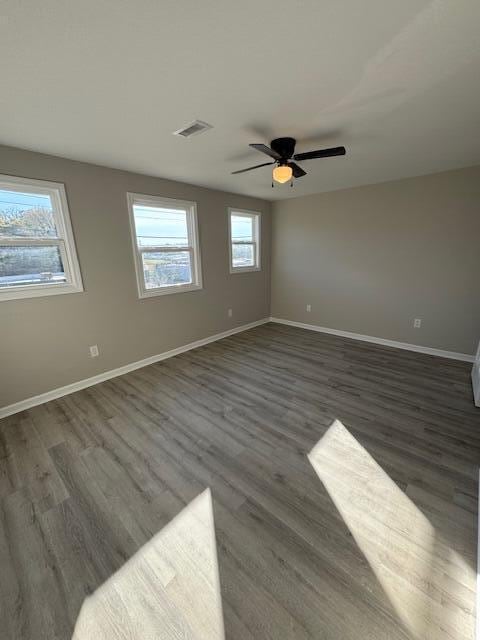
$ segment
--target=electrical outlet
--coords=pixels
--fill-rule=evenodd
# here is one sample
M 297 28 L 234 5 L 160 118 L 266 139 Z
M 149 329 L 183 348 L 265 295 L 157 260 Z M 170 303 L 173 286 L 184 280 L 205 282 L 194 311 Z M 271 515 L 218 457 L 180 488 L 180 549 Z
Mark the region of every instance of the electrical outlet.
M 228 312 L 228 317 L 230 317 L 231 318 L 233 314 L 233 310 L 230 308 L 229 307 L 227 314 Z
M 93 345 L 89 347 L 90 355 L 91 358 L 98 357 L 99 355 L 99 350 L 97 345 Z
M 306 310 L 307 312 L 311 312 L 311 304 L 307 304 L 306 306 Z
M 416 318 L 415 320 L 414 318 L 413 327 L 416 328 L 421 328 L 421 326 L 422 320 L 420 318 Z

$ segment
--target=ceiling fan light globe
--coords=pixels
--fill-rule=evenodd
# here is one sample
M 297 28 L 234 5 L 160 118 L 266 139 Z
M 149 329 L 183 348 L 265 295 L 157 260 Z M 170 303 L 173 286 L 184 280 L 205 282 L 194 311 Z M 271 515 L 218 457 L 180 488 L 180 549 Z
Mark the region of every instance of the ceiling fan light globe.
M 292 177 L 292 168 L 286 165 L 276 166 L 273 170 L 273 179 L 277 182 L 282 184 L 288 182 Z

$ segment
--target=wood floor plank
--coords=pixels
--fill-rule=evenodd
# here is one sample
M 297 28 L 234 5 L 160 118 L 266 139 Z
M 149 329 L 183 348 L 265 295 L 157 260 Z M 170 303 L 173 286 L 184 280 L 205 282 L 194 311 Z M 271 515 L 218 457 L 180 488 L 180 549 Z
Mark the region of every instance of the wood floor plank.
M 477 494 L 480 457 L 480 410 L 473 406 L 468 364 L 269 323 L 122 376 L 0 421 L 0 620 L 2 640 L 61 640 L 90 637 L 137 640 L 152 632 L 166 639 L 221 637 L 214 559 L 217 555 L 226 639 L 230 640 L 474 640 Z M 208 487 L 214 507 L 211 522 L 193 508 Z M 217 546 L 211 541 L 214 522 Z
M 15 483 L 15 491 L 24 488 L 42 512 L 58 504 L 68 497 L 67 489 L 54 467 L 46 449 L 40 439 L 32 421 L 26 411 L 17 420 L 7 420 L 1 427 L 6 448 L 8 463 L 14 467 L 9 474 L 9 478 Z
M 60 640 L 67 638 L 70 628 L 67 612 L 66 595 L 59 580 L 59 569 L 52 551 L 53 540 L 46 538 L 40 523 L 40 515 L 27 489 L 20 489 L 4 499 L 3 504 L 5 515 L 4 524 L 12 561 L 18 581 L 19 587 L 15 610 L 11 612 L 14 621 L 14 637 L 19 639 L 42 638 L 49 638 Z M 2 582 L 8 579 L 8 570 L 5 575 L 2 570 Z

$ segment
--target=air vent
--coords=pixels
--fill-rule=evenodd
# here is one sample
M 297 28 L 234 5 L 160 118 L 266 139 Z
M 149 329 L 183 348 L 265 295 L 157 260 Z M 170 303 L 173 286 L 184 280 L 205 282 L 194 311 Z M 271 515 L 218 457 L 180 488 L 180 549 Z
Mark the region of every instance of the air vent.
M 173 132 L 173 134 L 186 138 L 193 137 L 191 136 L 197 135 L 207 130 L 212 128 L 212 125 L 205 122 L 199 120 L 195 120 L 195 121 L 182 128 L 178 130 Z

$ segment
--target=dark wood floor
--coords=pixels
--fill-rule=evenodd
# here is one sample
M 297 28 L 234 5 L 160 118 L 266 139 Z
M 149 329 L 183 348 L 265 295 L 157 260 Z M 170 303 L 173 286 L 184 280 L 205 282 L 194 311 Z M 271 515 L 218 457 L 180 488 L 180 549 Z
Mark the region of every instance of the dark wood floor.
M 75 638 L 212 638 L 222 636 L 208 617 L 208 606 L 219 606 L 214 578 L 215 561 L 207 558 L 208 527 L 194 529 L 203 516 L 193 514 L 183 528 L 192 539 L 181 544 L 179 529 L 165 527 L 188 504 L 206 514 L 210 504 L 206 488 L 211 489 L 225 632 L 228 639 L 437 640 L 474 639 L 474 621 L 477 487 L 480 456 L 480 412 L 473 405 L 467 364 L 272 324 L 267 324 L 13 416 L 0 421 L 0 634 L 2 639 L 70 639 L 85 599 L 94 606 L 86 614 L 90 636 L 77 625 Z M 172 616 L 182 610 L 181 590 L 185 588 L 185 610 L 198 605 L 188 622 L 155 635 L 145 634 L 147 616 L 156 617 L 155 605 L 142 614 L 124 604 L 132 597 L 147 606 L 133 560 L 165 531 L 170 537 L 161 539 L 166 563 L 176 567 L 176 555 L 185 554 L 172 592 L 176 609 L 164 604 Z M 117 603 L 101 601 L 111 584 L 113 597 L 124 603 L 120 617 Z M 195 558 L 208 563 L 209 571 L 194 567 Z M 204 575 L 206 587 L 191 586 Z M 202 619 L 203 628 L 197 630 L 193 621 Z

